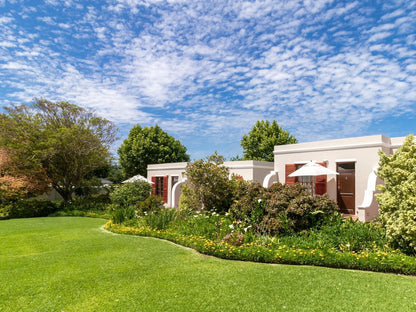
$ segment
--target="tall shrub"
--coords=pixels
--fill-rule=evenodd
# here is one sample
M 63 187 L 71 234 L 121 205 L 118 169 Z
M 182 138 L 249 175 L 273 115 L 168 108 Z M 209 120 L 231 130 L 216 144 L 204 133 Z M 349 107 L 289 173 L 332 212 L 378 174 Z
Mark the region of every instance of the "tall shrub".
M 416 251 L 416 146 L 413 135 L 408 135 L 401 147 L 393 155 L 389 156 L 382 152 L 379 152 L 380 158 L 377 175 L 384 180 L 384 185 L 378 185 L 377 187 L 382 193 L 376 194 L 376 198 L 379 204 L 381 220 L 386 228 L 386 235 L 391 242 L 401 248 Z
M 110 194 L 110 198 L 113 204 L 121 207 L 136 206 L 138 202 L 144 201 L 150 196 L 151 190 L 151 186 L 148 182 L 142 181 L 138 181 L 133 183 L 126 183 L 120 186 L 113 189 Z
M 218 212 L 227 211 L 229 209 L 233 199 L 233 184 L 229 179 L 229 169 L 223 165 L 224 157 L 214 153 L 214 154 L 206 158 L 188 164 L 186 168 L 187 183 L 187 187 L 182 188 L 182 196 L 187 197 L 180 200 L 180 209 L 189 208 L 207 210 L 213 210 Z

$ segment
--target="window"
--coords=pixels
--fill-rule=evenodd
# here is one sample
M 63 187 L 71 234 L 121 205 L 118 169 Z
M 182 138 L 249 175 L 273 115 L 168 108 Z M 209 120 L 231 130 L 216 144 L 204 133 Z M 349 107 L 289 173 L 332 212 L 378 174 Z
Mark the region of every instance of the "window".
M 163 198 L 163 177 L 156 177 L 155 188 L 155 195 Z
M 152 177 L 152 183 L 153 181 L 152 188 L 152 195 L 155 195 L 160 197 L 163 198 L 164 201 L 167 202 L 167 191 L 168 177 L 166 176 L 159 176 L 155 177 Z
M 303 166 L 305 164 L 285 164 L 285 184 L 301 183 L 307 187 L 311 194 L 322 195 L 326 193 L 326 182 L 327 178 L 326 175 L 319 176 L 313 177 L 314 176 L 294 177 L 289 177 L 289 175 L 295 171 Z M 326 163 L 318 163 L 323 166 L 326 167 Z

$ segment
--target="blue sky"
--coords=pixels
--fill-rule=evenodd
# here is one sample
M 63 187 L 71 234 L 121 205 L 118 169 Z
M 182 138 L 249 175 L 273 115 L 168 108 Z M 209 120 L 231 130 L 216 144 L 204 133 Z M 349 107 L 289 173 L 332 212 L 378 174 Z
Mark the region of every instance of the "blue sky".
M 260 119 L 275 120 L 302 142 L 327 139 L 376 134 L 403 136 L 416 131 L 416 1 L 400 1 L 262 0 L 257 1 L 113 0 L 104 1 L 48 0 L 42 1 L 0 0 L 0 106 L 30 102 L 35 97 L 43 97 L 53 101 L 64 100 L 93 110 L 117 124 L 122 139 L 126 138 L 130 128 L 138 123 L 143 126 L 158 124 L 187 147 L 192 159 L 205 157 L 216 150 L 228 158 L 241 153 L 240 138 Z

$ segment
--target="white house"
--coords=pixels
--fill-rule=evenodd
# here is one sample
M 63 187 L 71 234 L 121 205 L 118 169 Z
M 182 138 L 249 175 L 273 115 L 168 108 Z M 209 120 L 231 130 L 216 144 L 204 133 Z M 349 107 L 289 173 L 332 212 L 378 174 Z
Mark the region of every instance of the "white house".
M 147 179 L 153 183 L 153 193 L 163 198 L 168 207 L 178 208 L 179 200 L 182 185 L 186 182 L 186 178 L 185 173 L 187 162 L 180 162 L 178 163 L 152 164 L 147 166 Z M 256 161 L 249 161 L 226 161 L 223 165 L 229 168 L 230 175 L 234 174 L 247 181 L 253 181 L 263 183 L 268 174 L 274 169 L 274 162 Z M 276 182 L 276 177 L 274 176 L 267 180 L 269 186 L 274 182 Z
M 252 161 L 232 161 L 223 163 L 229 168 L 230 172 L 240 176 L 245 180 L 256 181 L 268 188 L 273 182 L 290 183 L 310 183 L 309 179 L 291 178 L 287 176 L 309 161 L 314 161 L 338 173 L 338 175 L 318 176 L 314 178 L 315 194 L 326 194 L 337 202 L 342 212 L 349 215 L 356 216 L 362 221 L 374 219 L 378 214 L 378 206 L 374 196 L 376 185 L 383 182 L 375 175 L 379 160 L 379 150 L 389 155 L 393 154 L 404 141 L 405 137 L 388 138 L 382 135 L 321 141 L 275 146 L 274 153 L 274 162 Z M 187 163 L 169 163 L 167 164 L 156 164 L 148 166 L 147 178 L 153 182 L 154 193 L 164 198 L 168 207 L 178 207 L 181 186 L 186 182 L 185 171 Z
M 393 154 L 404 141 L 405 137 L 389 138 L 381 135 L 331 140 L 275 146 L 274 153 L 274 170 L 277 176 L 277 180 L 282 183 L 292 183 L 297 182 L 296 178 L 291 178 L 287 176 L 307 162 L 313 160 L 338 173 L 338 175 L 319 176 L 315 178 L 316 190 L 317 194 L 327 193 L 330 197 L 338 203 L 342 213 L 357 216 L 360 221 L 372 220 L 378 213 L 378 206 L 374 196 L 376 185 L 383 182 L 375 175 L 379 160 L 379 150 L 389 155 Z

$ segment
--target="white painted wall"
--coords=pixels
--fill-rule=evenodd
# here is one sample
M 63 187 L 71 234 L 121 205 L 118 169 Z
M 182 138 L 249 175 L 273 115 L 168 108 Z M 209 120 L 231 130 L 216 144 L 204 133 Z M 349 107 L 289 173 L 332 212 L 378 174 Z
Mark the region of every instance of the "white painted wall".
M 377 167 L 379 159 L 378 153 L 379 149 L 388 154 L 392 153 L 404 142 L 404 137 L 391 139 L 381 135 L 370 136 L 313 142 L 293 144 L 280 146 L 275 146 L 274 153 L 274 169 L 278 174 L 278 179 L 280 183 L 285 183 L 285 165 L 310 161 L 325 162 L 329 169 L 336 171 L 336 164 L 343 162 L 355 162 L 355 198 L 356 214 L 361 221 L 373 219 L 378 213 L 378 207 L 373 203 L 372 207 L 357 209 L 363 203 L 370 173 Z M 327 192 L 331 199 L 337 200 L 337 192 L 336 175 L 329 175 L 327 182 Z M 381 179 L 377 179 L 378 184 L 382 183 Z

